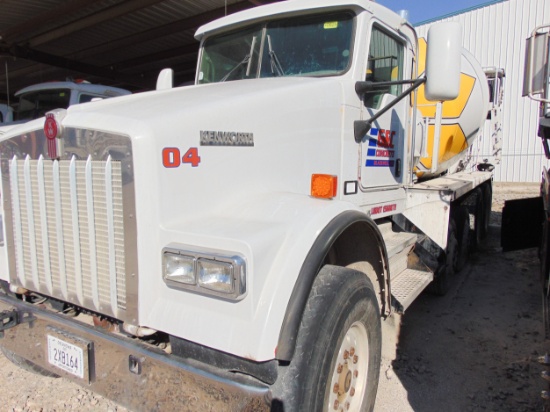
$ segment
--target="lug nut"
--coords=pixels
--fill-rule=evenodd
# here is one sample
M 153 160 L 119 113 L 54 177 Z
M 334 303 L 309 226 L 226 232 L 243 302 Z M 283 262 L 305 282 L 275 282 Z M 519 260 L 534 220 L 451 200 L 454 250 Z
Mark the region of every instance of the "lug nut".
M 353 386 L 350 390 L 350 396 L 354 396 L 355 392 L 355 388 Z
M 337 373 L 341 373 L 343 369 L 343 365 L 341 364 L 339 364 L 337 368 Z
M 333 388 L 333 392 L 337 394 L 339 391 L 339 387 L 338 383 L 336 383 Z
M 339 401 L 337 400 L 335 400 L 334 405 L 334 409 L 337 410 L 339 406 Z
M 343 355 L 343 357 L 346 361 L 349 357 L 349 352 L 346 350 Z
M 345 406 L 347 411 L 348 409 L 349 411 L 350 405 L 350 403 L 348 402 L 346 402 Z
M 358 376 L 358 372 L 356 369 L 353 374 L 353 375 L 356 379 Z
M 350 354 L 352 357 L 355 353 L 355 350 L 353 346 L 350 350 Z
M 358 357 L 356 354 L 353 358 L 353 362 L 355 365 L 358 361 Z

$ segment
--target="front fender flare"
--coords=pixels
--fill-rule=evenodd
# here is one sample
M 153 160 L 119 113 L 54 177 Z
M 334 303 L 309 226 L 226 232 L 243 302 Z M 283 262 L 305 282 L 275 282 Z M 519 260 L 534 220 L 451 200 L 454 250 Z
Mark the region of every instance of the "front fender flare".
M 368 224 L 376 238 L 378 245 L 381 245 L 382 259 L 385 272 L 387 273 L 389 267 L 387 253 L 382 236 L 375 222 L 366 214 L 353 210 L 348 210 L 334 217 L 321 232 L 310 249 L 301 268 L 287 307 L 279 336 L 276 355 L 277 359 L 290 362 L 294 353 L 298 332 L 305 307 L 314 281 L 331 247 L 343 232 L 352 225 L 358 223 Z

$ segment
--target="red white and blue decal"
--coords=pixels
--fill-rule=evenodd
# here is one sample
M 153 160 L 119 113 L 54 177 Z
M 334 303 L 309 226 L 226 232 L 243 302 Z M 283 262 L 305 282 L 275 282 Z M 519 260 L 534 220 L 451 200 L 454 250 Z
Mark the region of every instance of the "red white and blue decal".
M 395 153 L 394 140 L 396 133 L 395 131 L 383 129 L 372 128 L 369 132 L 368 147 L 365 167 L 394 167 L 395 161 Z

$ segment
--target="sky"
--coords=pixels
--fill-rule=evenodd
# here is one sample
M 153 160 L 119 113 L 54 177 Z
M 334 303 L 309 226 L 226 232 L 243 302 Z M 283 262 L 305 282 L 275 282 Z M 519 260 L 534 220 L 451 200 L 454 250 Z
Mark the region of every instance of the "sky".
M 400 10 L 408 10 L 409 14 L 408 20 L 414 24 L 421 22 L 448 14 L 453 13 L 488 3 L 494 2 L 495 0 L 414 0 L 376 0 L 376 2 L 396 12 Z

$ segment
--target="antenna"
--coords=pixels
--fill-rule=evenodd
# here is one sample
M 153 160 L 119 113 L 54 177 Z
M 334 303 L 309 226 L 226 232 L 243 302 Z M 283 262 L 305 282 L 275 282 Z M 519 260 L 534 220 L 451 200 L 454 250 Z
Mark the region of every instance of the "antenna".
M 8 64 L 6 60 L 5 63 L 6 81 L 7 98 L 7 102 L 8 108 L 10 105 L 10 101 L 9 84 L 8 66 Z
M 225 0 L 225 16 L 227 16 L 227 0 Z

